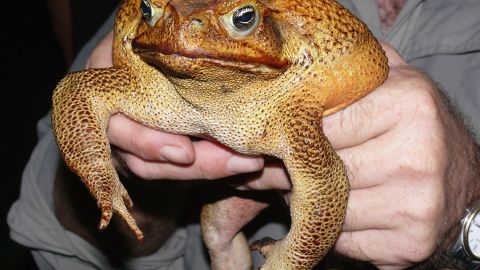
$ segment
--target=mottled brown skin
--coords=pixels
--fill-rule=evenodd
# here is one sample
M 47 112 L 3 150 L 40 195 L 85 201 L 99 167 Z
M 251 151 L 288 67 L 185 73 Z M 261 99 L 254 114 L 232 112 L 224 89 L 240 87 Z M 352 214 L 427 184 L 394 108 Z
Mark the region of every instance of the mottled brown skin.
M 106 228 L 114 211 L 122 217 L 140 240 L 144 237 L 128 210 L 132 203 L 113 166 L 106 130 L 110 114 L 121 113 L 147 126 L 168 132 L 211 137 L 239 152 L 251 155 L 269 155 L 282 159 L 293 182 L 290 205 L 292 225 L 285 239 L 277 241 L 260 241 L 251 245 L 267 257 L 262 269 L 309 269 L 319 262 L 336 241 L 344 219 L 349 187 L 344 165 L 322 133 L 322 117 L 339 110 L 364 96 L 383 82 L 387 75 L 387 61 L 382 49 L 364 24 L 333 0 L 301 1 L 271 0 L 248 1 L 228 0 L 153 1 L 162 15 L 155 23 L 147 24 L 140 11 L 140 0 L 125 0 L 117 16 L 113 50 L 114 68 L 93 69 L 69 75 L 60 82 L 54 94 L 52 119 L 57 141 L 66 163 L 79 175 L 95 198 L 102 212 L 100 228 Z M 251 263 L 247 242 L 239 230 L 267 205 L 241 197 L 232 197 L 204 206 L 202 212 L 202 226 L 203 236 L 210 253 L 213 269 L 250 269 Z M 220 17 L 247 3 L 257 6 L 261 23 L 246 37 L 234 36 L 221 22 Z

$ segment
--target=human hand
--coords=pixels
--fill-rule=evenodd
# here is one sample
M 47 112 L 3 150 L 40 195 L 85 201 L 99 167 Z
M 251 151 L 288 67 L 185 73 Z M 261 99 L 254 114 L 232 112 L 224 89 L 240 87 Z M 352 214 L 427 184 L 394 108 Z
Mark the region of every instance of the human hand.
M 345 164 L 348 172 L 351 188 L 344 227 L 335 248 L 338 253 L 360 260 L 370 262 L 381 269 L 402 269 L 426 260 L 436 249 L 445 250 L 455 239 L 455 227 L 466 207 L 479 193 L 478 173 L 479 156 L 475 149 L 475 144 L 458 117 L 450 112 L 435 84 L 425 75 L 409 65 L 389 46 L 385 44 L 384 48 L 389 59 L 390 71 L 388 79 L 377 90 L 343 110 L 325 118 L 323 122 L 323 130 Z M 278 166 L 273 170 L 267 162 L 261 176 L 251 179 L 243 188 L 260 189 L 279 188 L 284 189 L 289 187 L 287 173 Z
M 406 63 L 390 46 L 383 45 L 389 59 L 390 71 L 387 80 L 375 91 L 360 101 L 344 110 L 324 119 L 324 131 L 338 153 L 346 165 L 351 185 L 351 189 L 344 228 L 336 244 L 336 251 L 349 257 L 370 262 L 380 269 L 403 269 L 425 260 L 435 251 L 441 239 L 459 215 L 459 209 L 448 207 L 456 199 L 459 189 L 448 190 L 448 169 L 452 162 L 450 146 L 448 142 L 451 138 L 451 118 L 434 83 L 425 75 Z
M 217 143 L 205 140 L 192 141 L 189 137 L 161 132 L 144 126 L 118 113 L 110 118 L 107 134 L 110 141 L 116 148 L 116 152 L 122 160 L 121 164 L 125 164 L 129 171 L 144 179 L 215 179 L 248 172 L 260 170 L 263 166 L 263 159 L 259 157 L 249 157 L 236 153 Z M 87 68 L 106 68 L 112 66 L 112 49 L 113 31 L 110 31 L 94 50 L 87 61 Z

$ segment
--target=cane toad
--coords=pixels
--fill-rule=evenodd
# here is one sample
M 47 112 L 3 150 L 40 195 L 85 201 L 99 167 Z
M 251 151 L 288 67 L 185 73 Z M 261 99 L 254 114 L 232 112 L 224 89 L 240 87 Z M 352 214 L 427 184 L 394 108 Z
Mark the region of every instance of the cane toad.
M 290 208 L 292 226 L 284 240 L 264 240 L 253 243 L 251 248 L 259 250 L 267 259 L 261 269 L 310 269 L 326 254 L 338 237 L 344 217 L 349 189 L 345 168 L 322 132 L 322 117 L 337 111 L 366 95 L 384 81 L 388 70 L 386 58 L 380 46 L 364 24 L 333 0 L 301 1 L 297 0 L 124 0 L 116 18 L 112 68 L 87 70 L 67 75 L 58 85 L 53 96 L 52 122 L 58 145 L 66 163 L 83 181 L 95 199 L 102 213 L 99 229 L 108 225 L 113 213 L 120 215 L 140 240 L 144 236 L 129 211 L 132 201 L 120 181 L 111 160 L 111 151 L 106 132 L 109 115 L 121 113 L 147 126 L 168 132 L 209 137 L 241 153 L 252 155 L 269 155 L 283 160 L 292 181 Z M 231 197 L 204 206 L 201 217 L 203 237 L 208 248 L 214 269 L 251 269 L 248 244 L 239 230 L 267 205 L 241 197 Z

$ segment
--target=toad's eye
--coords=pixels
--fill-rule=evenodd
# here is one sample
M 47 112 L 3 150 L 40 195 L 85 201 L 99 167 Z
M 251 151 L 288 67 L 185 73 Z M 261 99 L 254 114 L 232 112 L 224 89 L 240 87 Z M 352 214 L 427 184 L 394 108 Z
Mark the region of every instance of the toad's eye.
M 157 7 L 150 2 L 150 0 L 142 0 L 141 3 L 140 8 L 143 16 L 149 25 L 154 26 L 155 24 L 162 15 L 163 14 L 163 10 L 161 8 Z
M 240 38 L 248 36 L 257 27 L 259 20 L 259 13 L 256 7 L 252 5 L 244 5 L 223 16 L 222 19 L 224 25 L 234 38 Z
M 246 31 L 255 26 L 257 18 L 256 11 L 253 6 L 248 5 L 250 6 L 245 6 L 235 10 L 232 16 L 232 23 L 235 28 L 239 31 Z

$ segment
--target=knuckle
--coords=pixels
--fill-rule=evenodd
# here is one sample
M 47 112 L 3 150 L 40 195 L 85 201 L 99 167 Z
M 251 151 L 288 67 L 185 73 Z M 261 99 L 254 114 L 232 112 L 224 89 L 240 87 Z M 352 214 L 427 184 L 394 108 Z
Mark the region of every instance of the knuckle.
M 416 104 L 417 106 L 415 111 L 415 115 L 420 119 L 424 120 L 429 120 L 434 123 L 435 123 L 439 122 L 440 118 L 440 114 L 437 102 L 434 97 L 430 94 L 425 92 L 420 93 L 416 94 Z
M 416 149 L 409 153 L 399 158 L 396 170 L 399 175 L 403 175 L 405 179 L 412 181 L 430 183 L 432 187 L 444 178 L 446 167 L 446 159 L 444 155 L 444 151 L 438 147 L 430 147 L 426 146 L 421 149 Z
M 414 222 L 423 225 L 436 226 L 445 208 L 445 197 L 443 188 L 440 187 L 439 180 L 428 177 L 423 181 L 411 180 L 409 186 L 410 186 L 406 192 L 409 198 L 407 203 L 401 208 L 401 214 L 409 218 L 410 222 Z
M 430 222 L 423 223 L 421 220 L 416 222 L 412 223 L 404 229 L 403 234 L 401 233 L 402 241 L 400 241 L 401 245 L 397 251 L 400 253 L 396 255 L 401 258 L 402 261 L 408 261 L 414 263 L 423 261 L 429 257 L 436 249 L 438 245 L 438 241 L 439 237 L 436 232 L 439 231 L 434 227 L 437 225 Z
M 400 144 L 397 145 L 397 155 L 395 159 L 396 165 L 396 169 L 395 173 L 401 175 L 407 179 L 428 182 L 436 184 L 445 177 L 449 162 L 448 147 L 445 141 L 443 131 L 436 131 L 435 128 L 440 129 L 440 126 L 428 126 L 427 121 L 419 121 L 406 128 L 410 129 L 404 136 Z
M 152 143 L 148 138 L 146 135 L 144 130 L 139 130 L 138 132 L 134 133 L 130 136 L 130 140 L 132 148 L 132 150 L 136 153 L 141 153 L 153 147 Z
M 162 140 L 154 140 L 150 133 L 150 129 L 142 128 L 136 132 L 132 133 L 129 139 L 130 143 L 130 151 L 134 154 L 142 158 L 147 159 L 159 159 L 159 152 L 158 150 L 161 146 Z
M 411 208 L 407 210 L 409 215 L 411 219 L 415 221 L 421 225 L 426 225 L 435 226 L 438 219 L 440 215 L 442 207 L 441 199 L 439 195 L 434 192 L 424 191 L 422 192 L 418 192 L 419 195 L 413 196 L 411 197 L 417 197 L 412 199 Z M 426 231 L 421 234 L 422 235 L 428 234 Z
M 199 173 L 201 179 L 212 180 L 217 179 L 219 178 L 218 171 L 218 167 L 216 170 L 214 164 L 216 163 L 214 162 L 205 162 L 199 161 L 198 165 L 198 169 Z
M 414 107 L 411 111 L 412 115 L 419 119 L 437 119 L 439 115 L 436 102 L 432 96 L 424 91 L 412 91 L 409 95 L 409 99 L 411 100 L 408 104 L 413 107 Z
M 436 87 L 434 83 L 424 75 L 418 72 L 417 72 L 403 82 L 403 87 L 404 91 L 403 96 L 405 106 L 410 106 L 411 108 L 406 109 L 402 110 L 406 113 L 410 113 L 417 118 L 424 119 L 439 119 L 438 99 L 436 96 Z
M 413 262 L 418 262 L 423 261 L 429 257 L 434 253 L 438 245 L 438 239 L 439 237 L 436 233 L 435 226 L 431 224 L 427 225 L 426 224 L 422 225 L 417 226 L 417 229 L 413 231 L 409 237 L 410 241 L 409 240 L 406 248 L 404 249 L 408 251 L 408 259 Z
M 441 223 L 441 214 L 444 208 L 441 197 L 440 197 L 434 192 L 430 192 L 418 192 L 414 195 L 412 195 L 409 203 L 403 207 L 403 212 L 398 214 L 403 216 L 406 221 L 403 225 L 403 229 L 404 237 L 403 246 L 400 250 L 403 259 L 414 263 L 422 261 L 429 257 L 437 247 L 439 236 L 439 227 Z
M 417 239 L 409 242 L 404 248 L 405 253 L 403 256 L 405 261 L 409 261 L 413 263 L 417 263 L 426 260 L 435 251 L 436 247 L 436 241 L 432 237 L 427 239 L 421 240 Z

